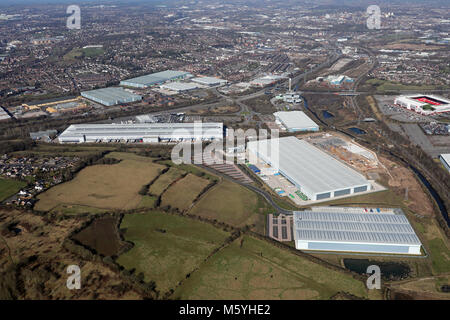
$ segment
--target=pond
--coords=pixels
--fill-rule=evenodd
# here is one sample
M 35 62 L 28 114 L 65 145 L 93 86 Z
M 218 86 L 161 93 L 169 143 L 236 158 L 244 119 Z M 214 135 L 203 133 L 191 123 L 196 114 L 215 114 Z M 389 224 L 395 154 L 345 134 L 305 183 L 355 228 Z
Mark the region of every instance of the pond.
M 348 129 L 354 133 L 359 134 L 366 134 L 366 132 L 365 131 L 361 129 L 356 127 L 353 127 Z
M 406 264 L 393 262 L 387 262 L 373 261 L 366 259 L 344 259 L 344 265 L 347 269 L 360 274 L 366 274 L 367 267 L 371 265 L 378 265 L 380 268 L 383 280 L 399 280 L 404 279 L 408 277 L 411 271 L 410 267 Z
M 324 110 L 323 109 L 322 114 L 325 119 L 333 118 L 334 116 L 334 115 L 326 110 Z

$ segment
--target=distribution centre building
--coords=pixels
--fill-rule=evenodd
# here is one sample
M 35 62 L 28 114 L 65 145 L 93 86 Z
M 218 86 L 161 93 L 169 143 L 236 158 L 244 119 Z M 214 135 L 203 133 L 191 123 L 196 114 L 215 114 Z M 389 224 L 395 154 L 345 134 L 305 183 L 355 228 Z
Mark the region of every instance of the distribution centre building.
M 294 212 L 294 218 L 293 229 L 296 249 L 301 250 L 367 253 L 421 255 L 421 242 L 415 233 L 407 218 L 400 209 L 380 209 L 325 207 L 313 207 L 313 210 Z
M 224 133 L 222 123 L 142 123 L 140 124 L 79 124 L 71 125 L 58 137 L 59 143 L 78 143 L 101 142 L 132 142 L 155 143 L 162 141 L 170 142 L 181 141 L 191 141 L 214 140 L 223 139 Z
M 181 92 L 185 92 L 195 90 L 199 88 L 198 85 L 197 85 L 193 83 L 173 82 L 172 83 L 168 83 L 161 85 L 161 88 L 164 89 L 174 91 L 179 93 Z
M 85 98 L 96 102 L 106 106 L 111 106 L 124 103 L 129 103 L 143 100 L 141 96 L 127 91 L 122 88 L 118 87 L 111 87 L 109 88 L 105 88 L 94 90 L 89 91 L 81 92 L 81 96 Z
M 276 119 L 276 122 L 282 124 L 289 132 L 312 131 L 319 131 L 319 126 L 302 111 L 281 111 L 279 112 L 275 112 L 274 115 Z
M 307 142 L 292 136 L 283 138 L 267 140 L 253 141 L 248 142 L 247 149 L 263 161 L 276 169 L 310 199 L 315 200 L 322 200 L 364 192 L 371 190 L 371 184 L 364 176 L 348 166 Z M 271 149 L 276 149 L 273 140 L 278 140 L 278 151 Z
M 126 80 L 120 82 L 120 85 L 125 86 L 137 88 L 146 88 L 155 85 L 162 84 L 168 81 L 172 81 L 176 80 L 185 79 L 193 76 L 188 72 L 180 71 L 168 70 L 164 71 L 147 75 Z
M 450 154 L 441 154 L 439 157 L 440 160 L 446 169 L 450 172 Z
M 218 86 L 225 85 L 227 82 L 227 80 L 219 79 L 221 78 L 211 77 L 195 77 L 197 78 L 192 78 L 191 81 L 204 85 L 212 87 L 214 86 Z

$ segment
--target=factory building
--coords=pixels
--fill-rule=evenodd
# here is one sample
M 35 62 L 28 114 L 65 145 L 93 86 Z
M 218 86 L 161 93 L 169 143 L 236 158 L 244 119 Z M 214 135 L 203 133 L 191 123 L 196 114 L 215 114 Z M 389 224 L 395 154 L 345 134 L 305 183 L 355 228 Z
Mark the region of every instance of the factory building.
M 191 81 L 192 81 L 199 84 L 209 86 L 209 87 L 220 86 L 227 84 L 227 80 L 225 80 L 213 77 L 195 77 L 197 78 L 192 78 Z
M 11 118 L 9 114 L 1 107 L 0 108 L 0 121 L 5 120 L 7 120 Z
M 311 211 L 298 211 L 294 213 L 293 229 L 296 249 L 301 250 L 368 253 L 387 254 L 397 254 L 420 255 L 421 242 L 415 233 L 407 218 L 400 209 L 368 208 L 313 207 Z
M 83 97 L 106 106 L 111 106 L 119 104 L 135 102 L 142 100 L 142 97 L 140 96 L 125 90 L 119 87 L 111 87 L 109 88 L 105 88 L 94 90 L 82 92 L 81 95 Z
M 277 123 L 282 125 L 288 132 L 311 131 L 319 131 L 319 126 L 302 111 L 288 111 L 286 112 L 283 111 L 279 112 L 275 112 L 274 115 Z
M 440 160 L 446 169 L 450 172 L 450 154 L 441 154 L 439 157 Z
M 118 142 L 134 142 L 151 143 L 164 142 L 216 140 L 224 138 L 223 123 L 143 123 L 141 124 L 78 124 L 69 126 L 58 138 L 60 143 Z
M 138 88 L 146 88 L 155 85 L 159 85 L 169 81 L 179 80 L 193 77 L 189 72 L 168 70 L 143 76 L 126 80 L 120 82 L 120 85 L 123 86 Z
M 198 89 L 198 85 L 192 83 L 174 82 L 170 82 L 172 83 L 168 83 L 161 85 L 161 89 L 164 89 L 177 92 L 179 93 L 184 92 L 186 92 Z
M 450 101 L 443 98 L 432 95 L 423 95 L 419 94 L 417 95 L 399 96 L 394 100 L 394 104 L 412 111 L 425 115 L 432 115 L 442 113 L 450 112 Z
M 293 184 L 304 194 L 310 199 L 315 200 L 331 199 L 335 197 L 351 195 L 369 191 L 372 189 L 371 183 L 361 174 L 319 149 L 305 141 L 292 136 L 283 138 L 267 140 L 253 141 L 248 142 L 248 151 L 252 153 L 262 161 L 276 169 L 287 179 Z M 278 143 L 278 150 L 275 149 Z

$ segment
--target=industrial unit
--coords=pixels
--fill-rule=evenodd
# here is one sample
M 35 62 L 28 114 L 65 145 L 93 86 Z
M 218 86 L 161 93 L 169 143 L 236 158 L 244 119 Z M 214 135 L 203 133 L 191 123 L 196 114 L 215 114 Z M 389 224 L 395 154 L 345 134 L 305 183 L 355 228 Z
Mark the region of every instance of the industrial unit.
M 189 78 L 193 76 L 189 72 L 168 70 L 143 76 L 126 80 L 120 82 L 120 85 L 125 86 L 137 88 L 146 88 L 154 85 L 161 84 L 166 83 L 164 82 Z
M 346 196 L 371 190 L 371 183 L 361 174 L 331 156 L 305 141 L 297 139 L 296 137 L 287 137 L 277 139 L 254 141 L 248 142 L 247 149 L 261 160 L 275 168 L 304 194 L 310 199 L 315 200 L 322 200 L 342 196 Z M 277 143 L 280 150 L 274 150 Z
M 174 91 L 179 93 L 181 92 L 185 92 L 198 89 L 199 88 L 198 85 L 191 83 L 175 82 L 171 82 L 173 83 L 169 83 L 161 85 L 161 88 L 164 89 Z
M 298 211 L 294 213 L 294 236 L 296 248 L 300 250 L 334 251 L 339 252 L 378 253 L 420 255 L 421 242 L 415 233 L 407 218 L 400 209 L 383 209 L 324 207 L 315 207 L 310 211 Z
M 81 96 L 85 98 L 96 102 L 106 106 L 111 106 L 119 104 L 126 103 L 136 102 L 142 100 L 141 96 L 127 91 L 122 88 L 118 87 L 111 87 L 109 88 L 105 88 L 94 90 L 82 92 Z
M 277 123 L 282 124 L 289 132 L 306 131 L 319 131 L 319 126 L 302 111 L 283 111 L 279 112 L 275 112 L 274 114 Z
M 417 95 L 399 96 L 394 100 L 394 104 L 421 114 L 428 115 L 450 112 L 450 101 L 443 98 L 432 95 L 427 95 L 415 94 Z
M 69 126 L 58 138 L 60 143 L 74 143 L 97 142 L 131 142 L 156 143 L 161 141 L 172 142 L 178 141 L 209 140 L 223 139 L 223 123 L 144 123 L 142 124 L 78 124 Z
M 214 86 L 218 86 L 225 85 L 227 82 L 227 80 L 219 79 L 221 78 L 209 77 L 197 77 L 192 79 L 191 80 L 191 81 L 204 85 L 212 87 Z
M 440 160 L 446 169 L 450 172 L 450 154 L 441 154 L 439 157 Z

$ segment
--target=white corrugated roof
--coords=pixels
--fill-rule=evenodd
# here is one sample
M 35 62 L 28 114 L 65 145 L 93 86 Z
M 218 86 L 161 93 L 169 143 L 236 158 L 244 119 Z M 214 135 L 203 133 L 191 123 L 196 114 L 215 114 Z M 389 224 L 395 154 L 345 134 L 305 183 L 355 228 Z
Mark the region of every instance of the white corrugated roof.
M 79 138 L 85 136 L 89 138 L 91 136 L 114 136 L 123 137 L 139 135 L 146 136 L 154 136 L 178 134 L 183 135 L 193 135 L 197 133 L 204 135 L 213 136 L 220 138 L 223 136 L 223 123 L 145 123 L 143 124 L 75 124 L 68 127 L 60 136 L 60 138 L 77 137 Z
M 161 88 L 177 91 L 180 91 L 193 90 L 198 88 L 198 85 L 191 83 L 173 82 L 172 83 L 168 83 L 161 86 Z
M 440 156 L 443 158 L 446 163 L 450 166 L 450 154 L 441 154 Z
M 191 74 L 187 72 L 181 71 L 168 70 L 160 72 L 159 72 L 143 76 L 122 81 L 123 83 L 127 83 L 138 84 L 147 86 L 159 83 L 168 81 L 174 78 L 185 76 L 190 76 Z
M 281 111 L 279 112 L 275 112 L 274 115 L 276 117 L 289 129 L 297 129 L 306 128 L 317 127 L 319 126 L 302 111 Z
M 303 211 L 294 212 L 294 228 L 297 240 L 348 242 L 373 243 L 420 245 L 420 241 L 416 235 L 407 218 L 402 214 L 367 213 L 363 211 L 359 213 L 337 212 Z
M 339 161 L 304 140 L 300 140 L 295 137 L 286 137 L 284 138 L 279 138 L 279 163 L 278 167 L 280 171 L 298 184 L 312 193 L 322 193 L 330 191 L 347 189 L 357 186 L 369 185 L 369 181 L 361 174 Z M 265 161 L 269 160 L 274 166 L 276 159 L 275 149 L 273 153 L 271 140 L 252 141 L 248 143 L 248 147 L 253 153 L 257 150 L 259 154 Z

